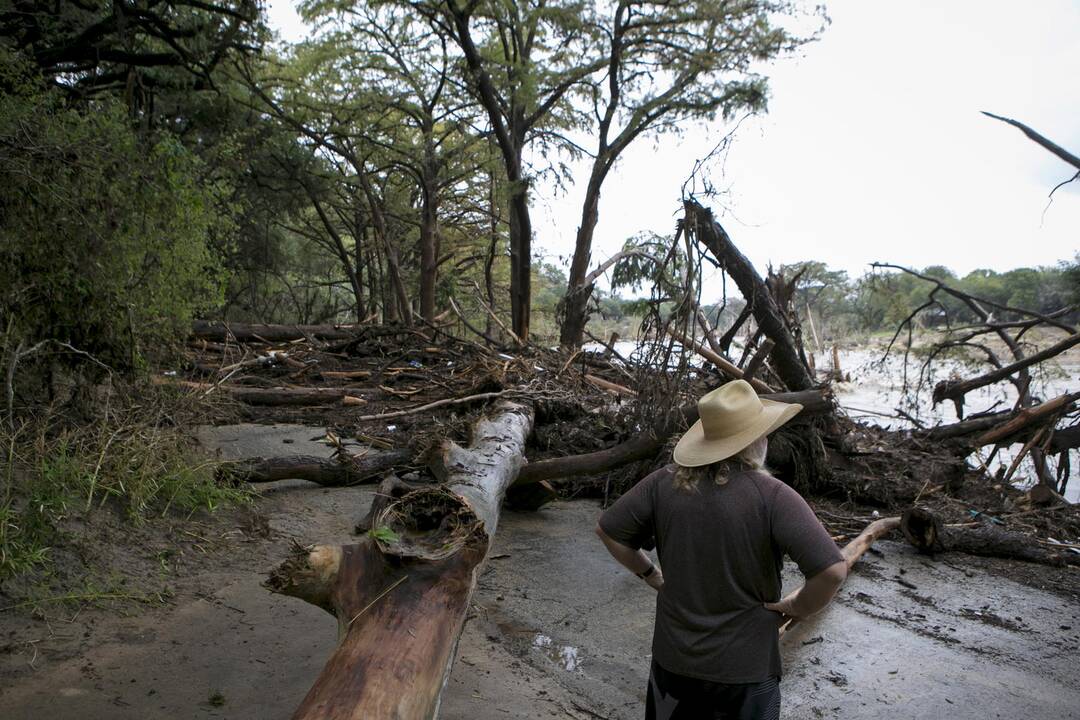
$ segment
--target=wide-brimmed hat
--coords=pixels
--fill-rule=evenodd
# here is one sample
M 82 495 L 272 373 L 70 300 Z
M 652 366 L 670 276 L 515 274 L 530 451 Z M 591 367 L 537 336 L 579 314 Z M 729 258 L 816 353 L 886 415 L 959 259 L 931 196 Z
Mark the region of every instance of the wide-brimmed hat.
M 804 407 L 796 403 L 783 403 L 760 398 L 750 384 L 742 380 L 734 380 L 706 394 L 698 401 L 699 419 L 678 441 L 673 453 L 676 464 L 687 467 L 697 467 L 720 461 L 735 455 L 761 437 L 768 435 L 796 415 Z

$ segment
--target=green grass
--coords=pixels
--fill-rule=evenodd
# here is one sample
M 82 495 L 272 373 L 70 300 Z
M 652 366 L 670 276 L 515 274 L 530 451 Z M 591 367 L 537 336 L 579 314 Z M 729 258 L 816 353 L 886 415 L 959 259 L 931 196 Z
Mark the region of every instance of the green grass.
M 108 506 L 136 526 L 158 516 L 183 516 L 249 501 L 251 491 L 217 484 L 214 472 L 217 463 L 201 455 L 194 443 L 180 432 L 161 409 L 149 415 L 144 406 L 124 413 L 106 413 L 105 419 L 91 426 L 74 427 L 45 422 L 27 422 L 0 437 L 6 451 L 0 505 L 0 581 L 49 566 L 51 549 L 64 541 L 65 525 Z

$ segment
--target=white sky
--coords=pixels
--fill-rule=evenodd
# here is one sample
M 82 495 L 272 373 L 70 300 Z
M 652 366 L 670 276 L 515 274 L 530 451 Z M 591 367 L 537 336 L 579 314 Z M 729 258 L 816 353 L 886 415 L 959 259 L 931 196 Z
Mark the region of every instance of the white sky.
M 769 113 L 743 122 L 722 171 L 713 173 L 713 184 L 729 189 L 720 218 L 736 243 L 763 273 L 765 265 L 816 259 L 859 276 L 874 259 L 921 267 L 941 263 L 962 274 L 976 268 L 1006 269 L 1055 263 L 1080 249 L 1080 182 L 1061 188 L 1047 210 L 1047 194 L 1053 186 L 1071 175 L 1069 167 L 1010 127 L 980 115 L 980 109 L 1021 120 L 1075 154 L 1080 154 L 1080 41 L 1080 3 L 1068 0 L 1041 0 L 1025 3 L 978 0 L 911 0 L 901 4 L 855 0 L 825 0 L 832 21 L 820 41 L 772 67 Z M 679 189 L 693 166 L 729 129 L 719 124 L 631 147 L 604 186 L 592 265 L 618 251 L 627 238 L 645 229 L 670 234 L 679 206 Z M 552 262 L 569 264 L 588 166 L 582 164 L 580 186 L 557 198 L 549 188 L 537 187 L 533 198 L 535 245 Z M 305 34 L 289 0 L 270 0 L 270 21 L 287 41 Z

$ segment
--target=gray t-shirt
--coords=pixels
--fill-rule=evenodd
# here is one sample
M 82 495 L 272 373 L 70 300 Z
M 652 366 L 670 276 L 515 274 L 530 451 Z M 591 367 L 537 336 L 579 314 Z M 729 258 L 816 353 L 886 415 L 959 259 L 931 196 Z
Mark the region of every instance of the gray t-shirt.
M 666 671 L 720 683 L 757 683 L 782 674 L 778 640 L 779 615 L 762 607 L 780 598 L 783 555 L 789 555 L 808 579 L 844 557 L 800 494 L 763 471 L 735 471 L 723 485 L 701 479 L 693 490 L 678 490 L 672 485 L 675 467 L 670 465 L 647 476 L 602 514 L 598 524 L 610 538 L 637 550 L 654 535 L 665 584 L 658 595 L 652 656 Z

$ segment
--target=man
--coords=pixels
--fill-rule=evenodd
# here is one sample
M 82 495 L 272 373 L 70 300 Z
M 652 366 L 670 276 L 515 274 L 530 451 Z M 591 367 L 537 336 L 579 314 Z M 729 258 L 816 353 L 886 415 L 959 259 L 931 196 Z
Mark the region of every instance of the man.
M 673 453 L 675 464 L 650 474 L 600 516 L 597 533 L 615 559 L 658 591 L 652 662 L 646 708 L 646 720 L 714 719 L 771 720 L 779 718 L 781 665 L 777 629 L 789 617 L 805 617 L 827 606 L 847 574 L 842 554 L 801 496 L 765 471 L 766 436 L 796 415 L 802 406 L 759 399 L 751 385 L 738 379 L 707 394 L 698 402 L 700 420 L 681 437 Z M 781 600 L 781 569 L 785 553 L 795 561 L 807 580 L 797 592 Z M 654 537 L 663 573 L 640 549 Z

